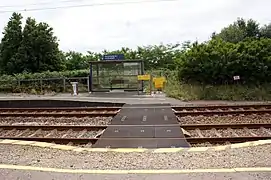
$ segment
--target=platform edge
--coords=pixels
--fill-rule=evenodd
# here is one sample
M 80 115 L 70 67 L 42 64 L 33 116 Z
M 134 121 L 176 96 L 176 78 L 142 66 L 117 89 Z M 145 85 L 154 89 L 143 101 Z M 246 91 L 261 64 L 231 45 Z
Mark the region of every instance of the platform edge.
M 217 151 L 223 151 L 229 149 L 234 149 L 250 147 L 264 145 L 271 144 L 271 139 L 269 140 L 263 140 L 248 142 L 235 144 L 219 146 L 203 147 L 180 148 L 159 148 L 155 149 L 139 148 L 107 148 L 87 148 L 72 146 L 66 145 L 62 145 L 51 143 L 44 142 L 30 141 L 12 140 L 6 139 L 2 139 L 1 141 L 0 139 L 0 144 L 12 145 L 31 146 L 38 147 L 55 149 L 67 151 L 82 152 L 105 152 L 126 153 L 141 153 L 145 152 L 154 153 L 167 153 L 188 152 L 196 152 Z

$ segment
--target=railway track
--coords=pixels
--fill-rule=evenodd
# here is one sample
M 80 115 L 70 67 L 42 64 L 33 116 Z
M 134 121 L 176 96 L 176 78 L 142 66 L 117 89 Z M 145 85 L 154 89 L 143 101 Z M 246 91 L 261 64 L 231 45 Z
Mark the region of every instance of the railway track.
M 233 143 L 237 143 L 250 141 L 261 140 L 271 139 L 271 123 L 257 123 L 253 124 L 249 123 L 244 123 L 246 124 L 200 124 L 184 125 L 180 126 L 189 134 L 186 138 L 189 143 L 192 144 L 208 143 L 213 144 L 222 144 L 226 142 Z
M 99 138 L 97 137 L 103 133 L 101 132 L 109 126 L 46 126 L 12 125 L 2 125 L 0 128 L 0 139 L 7 139 L 22 140 L 33 141 L 52 142 L 64 144 L 94 144 Z M 191 136 L 186 137 L 186 140 L 191 144 L 210 143 L 212 144 L 229 142 L 233 143 L 251 141 L 258 140 L 271 139 L 271 123 L 269 124 L 210 124 L 202 125 L 204 124 L 180 125 L 176 125 L 179 127 L 184 129 L 189 132 Z M 237 133 L 233 133 L 233 135 L 223 135 L 223 130 L 226 130 L 230 132 L 236 130 L 244 130 L 247 134 L 239 136 Z M 143 127 L 150 126 L 160 127 L 177 126 L 175 125 L 146 125 Z M 208 137 L 205 136 L 206 132 L 204 131 L 213 131 L 213 135 Z M 250 130 L 256 130 L 260 130 L 257 135 Z M 110 138 L 117 140 L 122 138 Z M 162 139 L 169 140 L 166 138 L 160 138 Z M 148 137 L 143 139 L 149 139 Z
M 79 108 L 74 108 L 0 108 L 0 117 L 96 117 L 100 116 L 107 117 L 114 116 L 120 111 L 121 107 L 87 107 Z M 202 116 L 223 115 L 237 115 L 241 114 L 245 115 L 254 114 L 271 114 L 271 104 L 266 105 L 261 104 L 257 105 L 244 105 L 224 106 L 226 105 L 220 106 L 200 106 L 190 107 L 186 106 L 172 107 L 174 113 L 178 116 L 197 116 L 204 115 Z
M 54 118 L 63 117 L 82 117 L 109 117 L 114 116 L 118 113 L 114 112 L 95 112 L 87 113 L 83 112 L 77 113 L 70 113 L 64 112 L 60 113 L 46 112 L 44 113 L 38 113 L 34 114 L 26 113 L 0 113 L 0 117 L 56 117 Z
M 265 105 L 262 104 L 258 105 L 235 105 L 211 106 L 200 106 L 192 107 L 194 106 L 188 107 L 184 107 L 186 106 L 180 107 L 172 107 L 173 110 L 177 116 L 200 116 L 200 115 L 204 116 L 221 115 L 219 116 L 228 115 L 237 115 L 244 114 L 242 115 L 259 114 L 271 114 L 271 105 Z
M 214 110 L 220 109 L 221 110 L 236 109 L 234 110 L 242 109 L 246 110 L 253 109 L 271 109 L 271 104 L 255 104 L 253 105 L 220 105 L 196 106 L 173 106 L 172 108 L 176 111 L 195 111 L 195 110 L 199 111 Z
M 66 144 L 70 143 L 77 144 L 91 144 L 95 143 L 98 139 L 97 137 L 101 135 L 103 131 L 108 126 L 74 126 L 52 125 L 43 125 L 39 126 L 33 125 L 0 125 L 0 139 L 5 139 L 22 140 L 31 141 L 52 142 Z
M 108 107 L 104 108 L 105 107 L 98 108 L 94 108 L 90 107 L 92 108 L 4 108 L 0 109 L 0 117 L 57 117 L 100 117 L 98 116 L 106 117 L 115 116 L 121 108 L 112 107 Z
M 43 125 L 28 125 L 24 124 L 16 125 L 0 125 L 0 139 L 7 139 L 26 140 L 48 142 L 53 142 L 63 144 L 92 144 L 96 143 L 102 133 L 109 125 L 90 126 L 84 125 L 77 125 L 53 125 L 49 124 Z M 190 134 L 186 136 L 186 140 L 191 144 L 209 143 L 213 144 L 229 142 L 232 143 L 242 142 L 258 140 L 271 139 L 271 119 L 269 123 L 241 123 L 237 124 L 233 123 L 215 124 L 188 124 L 176 125 L 178 126 Z M 4 108 L 0 109 L 0 118 L 33 118 L 37 120 L 36 118 L 67 118 L 76 117 L 78 122 L 78 118 L 91 117 L 112 117 L 116 115 L 121 108 L 119 107 L 86 107 L 82 108 Z M 180 117 L 191 116 L 209 116 L 240 115 L 248 115 L 253 114 L 258 115 L 267 114 L 271 114 L 271 105 L 263 105 L 258 105 L 213 106 L 181 107 L 172 107 L 176 115 Z M 110 138 L 118 140 L 121 138 Z M 160 138 L 163 139 L 168 140 L 168 138 Z M 163 125 L 164 127 L 168 125 Z
M 64 108 L 61 107 L 57 108 L 2 108 L 0 109 L 0 113 L 3 112 L 11 111 L 12 112 L 16 111 L 19 112 L 36 112 L 51 111 L 55 111 L 59 112 L 63 111 L 67 112 L 78 111 L 85 111 L 89 112 L 96 111 L 100 112 L 103 111 L 117 111 L 121 109 L 121 107 L 74 107 Z

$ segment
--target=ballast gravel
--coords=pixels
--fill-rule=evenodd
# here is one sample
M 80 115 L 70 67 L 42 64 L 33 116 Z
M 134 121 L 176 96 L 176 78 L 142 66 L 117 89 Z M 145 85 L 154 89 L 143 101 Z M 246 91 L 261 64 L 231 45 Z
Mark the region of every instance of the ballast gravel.
M 74 117 L 70 118 L 64 117 L 54 118 L 56 117 L 1 117 L 0 120 L 0 125 L 87 125 L 85 126 L 94 125 L 107 125 L 111 123 L 112 117 L 84 117 L 80 118 Z
M 271 145 L 265 145 L 254 147 L 250 147 L 238 149 L 229 149 L 225 151 L 221 151 L 215 152 L 211 151 L 207 152 L 189 152 L 167 153 L 154 153 L 150 152 L 140 153 L 125 153 L 103 152 L 80 152 L 64 151 L 53 149 L 27 146 L 13 145 L 0 145 L 0 163 L 4 164 L 23 165 L 42 167 L 62 168 L 81 169 L 98 169 L 102 170 L 127 169 L 185 169 L 208 168 L 222 168 L 245 167 L 271 167 L 271 161 L 270 157 L 271 149 Z
M 16 131 L 4 130 L 0 131 L 0 136 L 4 136 L 9 137 L 9 136 L 22 137 L 42 137 L 61 138 L 77 138 L 81 136 L 81 137 L 86 138 L 93 138 L 95 137 L 103 131 L 104 130 L 92 131 L 74 131 L 70 130 L 66 131 L 48 130 L 29 130 L 29 128 L 27 132 L 27 130 L 14 130 Z
M 210 138 L 215 137 L 240 137 L 259 136 L 270 136 L 271 139 L 271 129 L 269 128 L 261 128 L 259 129 L 218 129 L 202 130 L 198 131 L 194 130 L 186 130 L 191 136 L 192 137 L 201 137 L 201 136 Z M 200 131 L 200 135 L 199 133 Z

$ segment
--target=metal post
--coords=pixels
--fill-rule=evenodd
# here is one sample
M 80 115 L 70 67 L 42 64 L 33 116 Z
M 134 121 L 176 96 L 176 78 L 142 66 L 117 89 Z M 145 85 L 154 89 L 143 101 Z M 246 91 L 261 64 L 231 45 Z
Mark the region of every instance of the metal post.
M 40 85 L 41 91 L 41 93 L 43 88 L 42 87 L 42 79 L 40 79 Z
M 149 82 L 150 84 L 149 83 L 150 89 L 150 95 L 152 95 L 152 74 L 150 72 L 150 78 Z
M 90 63 L 90 68 L 89 81 L 89 92 L 92 92 L 93 88 L 92 90 L 92 63 Z
M 66 80 L 64 76 L 63 81 L 63 92 L 66 92 Z
M 141 70 L 140 75 L 142 75 L 144 74 L 144 63 L 142 60 L 140 64 L 141 67 L 140 72 Z M 144 81 L 141 82 L 142 87 L 142 91 L 144 91 Z
M 140 87 L 140 81 L 138 81 L 137 85 L 138 95 L 140 95 L 139 91 Z
M 18 84 L 19 90 L 21 93 L 21 84 L 20 79 L 18 79 Z
M 100 74 L 99 70 L 100 66 L 99 64 L 96 65 L 97 71 L 97 83 L 100 84 L 100 77 L 99 79 Z
M 89 78 L 88 76 L 87 78 L 87 83 L 88 91 L 90 89 Z

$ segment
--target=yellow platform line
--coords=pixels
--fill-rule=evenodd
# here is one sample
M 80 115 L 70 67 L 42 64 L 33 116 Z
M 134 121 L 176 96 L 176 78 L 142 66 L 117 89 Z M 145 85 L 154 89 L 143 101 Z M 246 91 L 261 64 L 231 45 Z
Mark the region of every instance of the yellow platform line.
M 16 165 L 0 164 L 0 169 L 25 170 L 23 171 L 37 171 L 48 172 L 63 173 L 84 174 L 179 174 L 200 173 L 226 173 L 247 172 L 271 172 L 271 167 L 259 167 L 239 168 L 231 168 L 211 169 L 190 169 L 170 170 L 119 170 L 101 170 L 81 169 L 68 169 L 52 168 L 40 167 L 26 166 Z
M 145 152 L 160 153 L 166 153 L 187 152 L 196 152 L 217 151 L 223 151 L 229 149 L 233 149 L 250 147 L 264 145 L 271 144 L 271 139 L 269 140 L 262 140 L 250 142 L 241 143 L 228 145 L 220 146 L 206 147 L 202 147 L 180 148 L 160 148 L 156 149 L 136 148 L 84 148 L 73 146 L 66 145 L 62 145 L 51 143 L 42 142 L 30 141 L 10 140 L 6 139 L 8 140 L 0 140 L 0 144 L 11 144 L 16 145 L 31 146 L 47 148 L 70 151 L 79 152 L 111 152 L 126 153 L 130 153 L 134 152 L 139 153 Z

